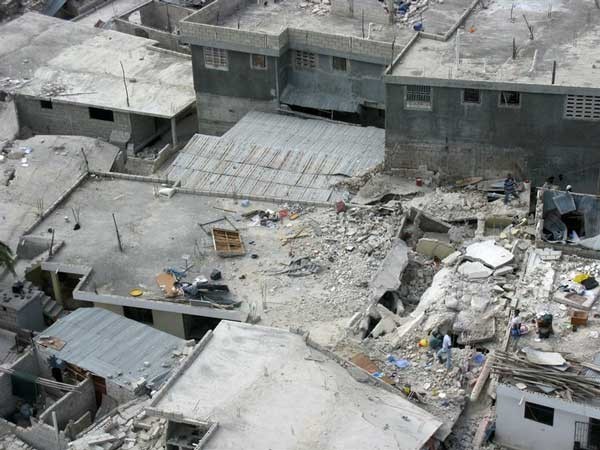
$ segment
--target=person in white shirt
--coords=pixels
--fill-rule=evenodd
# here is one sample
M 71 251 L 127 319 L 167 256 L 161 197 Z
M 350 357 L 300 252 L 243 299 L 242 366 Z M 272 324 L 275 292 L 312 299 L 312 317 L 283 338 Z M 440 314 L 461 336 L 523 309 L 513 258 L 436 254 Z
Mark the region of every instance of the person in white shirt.
M 438 362 L 442 363 L 442 355 L 445 354 L 446 356 L 446 368 L 451 370 L 452 366 L 452 361 L 451 354 L 452 342 L 451 338 L 446 331 L 443 338 L 442 347 L 437 353 Z

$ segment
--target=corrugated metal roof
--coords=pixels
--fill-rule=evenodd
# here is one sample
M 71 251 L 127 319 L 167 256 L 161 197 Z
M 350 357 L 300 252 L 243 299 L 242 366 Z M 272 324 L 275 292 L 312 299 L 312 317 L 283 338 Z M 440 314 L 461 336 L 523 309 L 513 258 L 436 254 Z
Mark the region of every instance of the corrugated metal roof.
M 101 308 L 79 308 L 55 323 L 43 332 L 43 336 L 57 337 L 66 343 L 60 351 L 44 346 L 44 352 L 49 353 L 66 362 L 77 366 L 104 378 L 109 378 L 115 383 L 132 390 L 132 385 L 143 376 L 156 390 L 177 363 L 173 356 L 174 351 L 182 351 L 186 341 Z M 40 338 L 36 337 L 36 342 L 40 348 Z M 169 367 L 161 366 L 168 363 Z M 149 363 L 148 368 L 143 364 Z
M 182 187 L 200 191 L 262 197 L 277 200 L 324 202 L 336 201 L 344 195 L 333 186 L 342 176 L 359 176 L 384 160 L 384 130 L 372 127 L 361 127 L 324 121 L 257 112 L 250 112 L 240 122 L 221 137 L 195 135 L 175 160 L 168 175 L 169 179 L 180 180 Z

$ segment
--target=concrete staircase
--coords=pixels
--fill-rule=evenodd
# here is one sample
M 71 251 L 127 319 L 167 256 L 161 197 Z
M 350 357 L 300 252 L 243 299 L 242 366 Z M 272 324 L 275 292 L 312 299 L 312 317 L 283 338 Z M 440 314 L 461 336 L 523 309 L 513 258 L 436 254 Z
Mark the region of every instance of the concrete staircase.
M 63 315 L 63 310 L 62 306 L 57 303 L 50 297 L 44 294 L 44 295 L 41 299 L 43 309 L 43 313 L 46 318 L 50 320 L 50 322 L 54 322 Z

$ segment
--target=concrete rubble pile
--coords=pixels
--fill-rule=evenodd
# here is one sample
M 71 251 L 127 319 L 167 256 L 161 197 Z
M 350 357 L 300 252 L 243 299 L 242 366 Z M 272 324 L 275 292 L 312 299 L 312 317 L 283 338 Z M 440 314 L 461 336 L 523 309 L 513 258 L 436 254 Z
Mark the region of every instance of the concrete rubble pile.
M 69 449 L 74 450 L 113 450 L 120 448 L 124 450 L 131 449 L 157 449 L 164 448 L 164 434 L 166 426 L 166 419 L 149 416 L 144 412 L 148 400 L 135 400 L 120 406 L 105 416 L 96 420 L 92 426 L 78 435 L 77 439 L 69 443 Z

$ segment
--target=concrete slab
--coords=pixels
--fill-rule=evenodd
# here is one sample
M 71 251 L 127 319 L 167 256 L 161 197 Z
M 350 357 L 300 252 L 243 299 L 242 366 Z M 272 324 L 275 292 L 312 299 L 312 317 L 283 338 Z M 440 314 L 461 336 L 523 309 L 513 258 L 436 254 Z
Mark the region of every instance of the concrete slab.
M 204 348 L 186 370 L 161 394 L 150 404 L 153 409 L 166 413 L 181 414 L 185 417 L 218 422 L 220 426 L 203 448 L 210 450 L 229 448 L 289 450 L 303 448 L 324 448 L 335 450 L 354 448 L 417 450 L 421 448 L 442 424 L 438 419 L 398 395 L 368 383 L 359 383 L 339 364 L 321 353 L 307 346 L 301 336 L 278 329 L 222 321 Z
M 557 74 L 553 88 L 574 86 L 596 88 L 600 85 L 600 73 L 592 62 L 599 59 L 598 35 L 600 28 L 597 20 L 599 12 L 594 3 L 581 0 L 561 0 L 552 2 L 551 7 L 547 2 L 537 1 L 522 2 L 517 4 L 510 0 L 496 0 L 487 3 L 486 9 L 478 8 L 466 19 L 464 30 L 459 30 L 460 36 L 452 38 L 445 42 L 421 38 L 394 68 L 392 77 L 404 77 L 442 80 L 446 83 L 456 80 L 503 82 L 530 85 L 537 85 L 541 88 L 551 88 L 553 61 L 557 62 Z M 534 30 L 534 39 L 531 39 L 523 15 Z M 512 59 L 512 40 L 514 36 L 517 49 L 516 58 Z M 428 23 L 425 19 L 425 32 Z
M 28 13 L 0 27 L 0 87 L 23 95 L 47 99 L 57 102 L 82 105 L 167 118 L 171 118 L 195 102 L 195 95 L 192 77 L 191 59 L 185 56 L 151 49 L 155 41 L 122 33 L 95 28 L 34 13 Z M 128 84 L 129 105 L 124 90 L 121 62 L 124 67 Z M 7 76 L 12 82 L 3 83 Z
M 493 269 L 496 269 L 504 265 L 509 263 L 514 259 L 514 255 L 509 251 L 495 244 L 495 240 L 486 240 L 488 241 L 478 242 L 467 246 L 465 256 L 473 260 L 480 261 Z
M 493 271 L 486 267 L 480 262 L 472 262 L 468 261 L 459 266 L 458 272 L 463 275 L 470 279 L 477 279 L 486 278 L 492 275 Z
M 0 191 L 0 240 L 15 249 L 19 239 L 24 230 L 35 222 L 40 212 L 39 205 L 44 210 L 49 207 L 71 188 L 86 171 L 82 152 L 83 148 L 87 158 L 90 170 L 109 171 L 119 150 L 116 146 L 91 138 L 71 136 L 49 136 L 39 135 L 26 140 L 13 141 L 11 153 L 16 156 L 7 157 L 0 165 L 0 172 L 11 173 L 12 178 Z M 62 213 L 73 221 L 72 213 L 68 210 Z M 26 162 L 22 162 L 22 158 L 26 158 Z M 49 237 L 47 231 L 44 237 Z M 24 153 L 30 149 L 31 153 Z
M 456 249 L 451 245 L 445 242 L 436 239 L 422 238 L 417 242 L 416 251 L 421 254 L 432 258 L 436 257 L 442 260 L 448 257 L 456 252 Z M 461 255 L 459 253 L 457 257 Z

